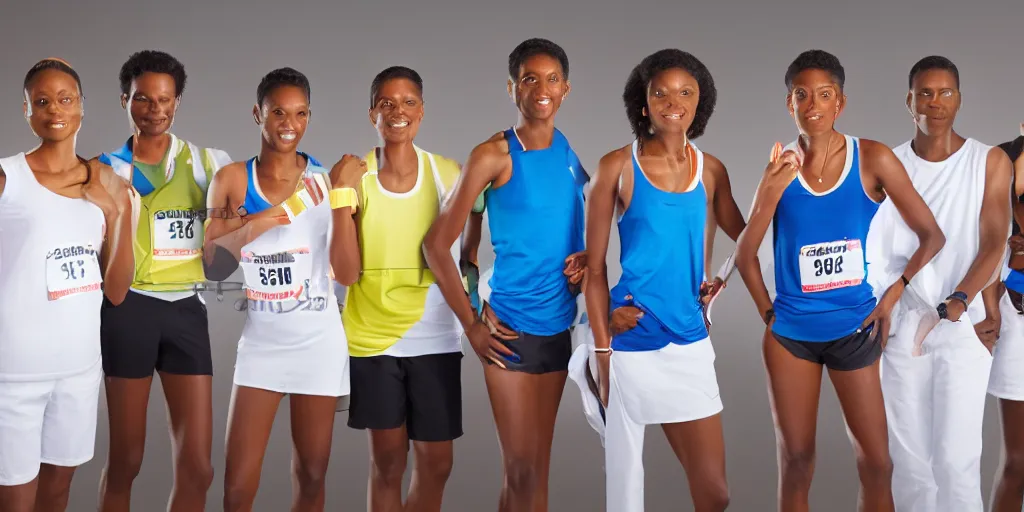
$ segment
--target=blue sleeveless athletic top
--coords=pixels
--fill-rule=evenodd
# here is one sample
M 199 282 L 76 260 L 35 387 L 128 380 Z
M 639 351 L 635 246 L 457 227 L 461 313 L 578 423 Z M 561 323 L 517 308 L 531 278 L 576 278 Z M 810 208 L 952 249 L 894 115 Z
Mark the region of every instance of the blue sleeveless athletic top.
M 272 207 L 273 205 L 269 203 L 263 195 L 258 186 L 255 173 L 255 156 L 246 161 L 247 179 L 247 188 L 244 202 L 242 206 L 246 215 L 254 214 Z M 302 152 L 297 153 L 307 159 L 307 165 L 306 172 L 308 176 L 311 173 L 327 173 L 328 171 L 322 167 L 319 161 L 307 154 Z
M 1010 141 L 998 145 L 1007 155 L 1011 162 L 1015 162 L 1024 150 L 1024 136 L 1020 136 Z M 1004 281 L 1004 285 L 1008 288 L 1019 293 L 1024 293 L 1024 272 L 1019 270 L 1009 269 L 1009 273 Z M 1012 234 L 1021 234 L 1021 228 L 1016 221 L 1015 217 L 1011 215 L 1012 227 Z M 1014 194 L 1016 189 L 1014 172 L 1011 181 L 1011 186 Z M 1024 195 L 1017 200 L 1024 200 Z
M 678 193 L 667 192 L 657 188 L 648 180 L 637 159 L 637 145 L 634 141 L 632 150 L 633 190 L 629 205 L 618 222 L 620 240 L 622 276 L 611 292 L 610 310 L 631 304 L 645 313 L 635 327 L 613 338 L 612 349 L 619 351 L 641 351 L 656 350 L 671 344 L 688 344 L 708 338 L 698 292 L 704 275 L 704 250 L 707 209 L 706 190 L 702 181 L 703 155 L 695 146 L 689 153 L 696 161 L 698 185 L 690 191 Z M 633 300 L 625 299 L 630 294 Z
M 576 299 L 563 273 L 566 257 L 584 249 L 584 203 L 583 186 L 590 181 L 577 156 L 562 133 L 556 129 L 550 147 L 543 149 L 525 151 L 514 130 L 510 128 L 504 132 L 512 162 L 511 180 L 499 187 L 491 187 L 485 191 L 484 197 L 491 240 L 495 255 L 492 275 L 488 282 L 491 289 L 489 304 L 500 319 L 516 332 L 538 335 L 552 335 L 568 330 L 577 315 Z
M 782 193 L 774 218 L 774 248 L 776 291 L 773 332 L 783 337 L 799 341 L 818 342 L 832 341 L 853 334 L 877 304 L 867 279 L 864 245 L 871 221 L 879 206 L 867 194 L 863 187 L 860 170 L 859 139 L 845 135 L 847 147 L 846 164 L 838 183 L 832 190 L 821 194 L 814 193 L 799 174 Z

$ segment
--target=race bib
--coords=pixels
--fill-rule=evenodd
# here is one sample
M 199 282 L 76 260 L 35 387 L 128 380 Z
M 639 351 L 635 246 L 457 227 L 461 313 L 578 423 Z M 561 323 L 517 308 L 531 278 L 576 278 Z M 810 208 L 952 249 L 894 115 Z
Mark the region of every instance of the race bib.
M 853 286 L 861 284 L 865 277 L 864 258 L 863 246 L 860 240 L 842 240 L 831 242 L 808 245 L 801 248 L 799 258 L 799 264 L 802 292 L 807 293 L 818 292 Z
M 171 209 L 154 212 L 152 234 L 153 242 L 152 246 L 154 259 L 167 260 L 186 260 L 200 257 L 204 237 L 202 219 L 195 210 L 183 209 Z
M 46 254 L 46 281 L 48 300 L 52 301 L 75 295 L 101 290 L 102 276 L 99 264 L 99 252 L 90 244 L 83 245 L 68 245 L 55 248 Z
M 308 294 L 308 286 L 311 276 L 311 256 L 308 248 L 300 248 L 272 254 L 259 254 L 243 251 L 240 263 L 245 276 L 247 299 L 254 301 L 268 301 L 275 302 L 301 299 Z

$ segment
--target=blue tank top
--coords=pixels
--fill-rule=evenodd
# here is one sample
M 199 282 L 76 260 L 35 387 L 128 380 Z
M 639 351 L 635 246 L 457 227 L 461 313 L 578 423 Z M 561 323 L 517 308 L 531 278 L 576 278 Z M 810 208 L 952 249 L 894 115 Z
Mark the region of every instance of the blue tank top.
M 484 197 L 490 235 L 495 257 L 492 275 L 488 282 L 491 289 L 489 304 L 500 319 L 516 332 L 538 335 L 553 335 L 564 331 L 570 327 L 577 314 L 576 300 L 563 273 L 566 257 L 584 249 L 584 202 L 583 187 L 590 180 L 578 158 L 561 132 L 555 129 L 551 145 L 544 149 L 525 151 L 514 130 L 510 128 L 504 132 L 512 163 L 512 176 L 506 184 L 485 190 Z
M 637 159 L 637 145 L 634 141 L 632 153 L 633 190 L 629 205 L 618 222 L 621 252 L 620 260 L 622 275 L 611 293 L 610 309 L 631 305 L 644 312 L 636 327 L 613 338 L 612 349 L 619 351 L 640 351 L 657 350 L 671 343 L 684 345 L 708 338 L 699 297 L 699 289 L 704 276 L 704 251 L 707 210 L 707 194 L 702 180 L 703 154 L 695 147 L 688 153 L 696 162 L 697 186 L 691 190 L 679 193 L 667 192 L 657 188 L 647 179 Z
M 838 183 L 832 190 L 820 194 L 812 192 L 799 174 L 782 193 L 773 221 L 776 297 L 773 305 L 775 317 L 773 332 L 781 336 L 799 341 L 818 342 L 832 341 L 853 334 L 877 304 L 867 279 L 864 245 L 871 221 L 879 205 L 866 194 L 861 179 L 858 138 L 845 135 L 847 147 L 846 165 Z
M 1024 136 L 1019 136 L 1013 140 L 998 145 L 1007 155 L 1011 162 L 1015 162 L 1024 150 Z M 1011 290 L 1020 293 L 1024 293 L 1024 272 L 1013 269 L 1009 269 L 1009 273 L 1004 281 L 1004 285 Z M 1021 233 L 1021 228 L 1016 221 L 1015 216 L 1011 215 L 1012 227 L 1012 234 L 1017 234 Z M 1011 173 L 1011 186 L 1014 194 L 1016 189 L 1015 178 L 1015 173 Z M 1024 201 L 1024 195 L 1017 200 Z
M 259 188 L 256 176 L 255 161 L 256 157 L 253 157 L 246 161 L 247 181 L 247 187 L 244 202 L 242 206 L 246 215 L 250 215 L 258 213 L 274 206 L 267 201 Z M 311 156 L 302 152 L 297 153 L 306 158 L 307 162 L 306 173 L 325 173 L 329 172 L 321 166 L 320 162 Z

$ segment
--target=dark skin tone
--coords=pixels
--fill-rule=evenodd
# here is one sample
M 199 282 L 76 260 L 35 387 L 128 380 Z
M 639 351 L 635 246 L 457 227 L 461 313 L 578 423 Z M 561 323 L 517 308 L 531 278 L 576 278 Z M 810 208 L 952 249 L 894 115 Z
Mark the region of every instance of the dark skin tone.
M 845 107 L 846 97 L 830 73 L 815 68 L 798 73 L 786 98 L 787 107 L 799 130 L 803 156 L 787 150 L 768 165 L 757 191 L 749 222 L 738 243 L 737 266 L 763 320 L 772 305 L 760 269 L 757 253 L 784 190 L 800 172 L 810 189 L 821 194 L 837 186 L 845 164 L 846 143 L 844 137 L 834 129 L 834 123 Z M 815 440 L 822 366 L 796 357 L 779 344 L 772 334 L 770 321 L 763 337 L 763 351 L 779 448 L 780 474 L 778 501 L 781 511 L 803 512 L 809 510 L 808 498 L 814 466 Z M 877 362 L 861 370 L 828 372 L 841 404 L 855 450 L 861 486 L 858 499 L 858 509 L 864 511 L 894 510 L 891 486 L 891 463 L 888 450 L 888 433 Z M 927 205 L 916 191 L 903 166 L 890 149 L 879 142 L 860 139 L 860 175 L 865 191 L 872 200 L 880 202 L 888 196 L 909 227 L 919 237 L 919 247 L 909 260 L 903 274 L 910 280 L 943 247 L 945 240 Z M 872 340 L 885 346 L 892 309 L 903 292 L 902 280 L 897 280 L 887 290 L 861 327 L 872 326 Z
M 206 497 L 213 478 L 211 459 L 212 443 L 212 377 L 208 375 L 184 375 L 158 372 L 167 402 L 175 479 L 168 507 L 169 512 L 200 510 L 206 506 Z M 99 510 L 103 512 L 126 512 L 130 510 L 132 484 L 142 465 L 146 436 L 148 406 L 153 377 L 134 379 L 106 376 L 105 383 L 110 428 L 108 460 L 100 479 Z M 122 106 L 128 113 L 134 139 L 132 154 L 135 161 L 151 164 L 160 164 L 168 150 L 171 140 L 169 132 L 178 103 L 174 78 L 169 74 L 146 72 L 133 80 L 129 94 L 121 95 Z M 194 209 L 203 209 L 205 204 L 197 204 Z
M 424 254 L 442 293 L 464 328 L 471 345 L 484 365 L 484 373 L 503 455 L 504 479 L 499 504 L 500 512 L 523 511 L 543 512 L 547 510 L 548 477 L 554 425 L 567 373 L 563 371 L 537 375 L 503 370 L 500 354 L 511 354 L 497 339 L 515 339 L 516 335 L 501 326 L 490 309 L 486 307 L 483 319 L 476 315 L 462 284 L 460 270 L 450 256 L 450 247 L 465 228 L 474 202 L 488 185 L 497 188 L 508 182 L 512 173 L 512 164 L 507 143 L 500 131 L 473 149 L 453 190 L 451 199 L 445 204 L 424 240 Z M 553 138 L 555 113 L 571 88 L 557 59 L 543 53 L 527 58 L 520 67 L 518 75 L 508 80 L 508 94 L 519 110 L 519 118 L 515 128 L 527 151 L 550 147 Z M 570 282 L 579 282 L 583 279 L 584 254 L 567 256 L 565 272 Z M 495 326 L 494 335 L 488 324 Z M 485 364 L 489 358 L 495 365 Z
M 311 116 L 306 91 L 294 86 L 281 86 L 272 90 L 260 105 L 253 106 L 253 118 L 261 128 L 262 139 L 256 174 L 262 191 L 273 207 L 258 213 L 238 218 L 211 217 L 206 232 L 206 253 L 216 246 L 221 249 L 219 256 L 233 256 L 236 267 L 240 248 L 275 226 L 289 223 L 280 204 L 302 187 L 307 161 L 296 152 Z M 277 392 L 235 385 L 229 407 L 226 457 L 224 511 L 252 511 L 259 484 L 264 455 L 278 407 L 284 395 Z M 325 479 L 331 447 L 337 397 L 292 394 L 290 398 L 291 424 L 293 447 L 293 512 L 324 510 Z M 335 226 L 330 250 L 332 266 L 337 270 L 336 279 L 343 284 L 350 283 L 352 268 L 346 258 L 359 257 L 351 206 L 333 210 Z M 236 162 L 225 167 L 214 176 L 208 202 L 212 209 L 234 212 L 243 203 L 247 185 L 245 162 Z M 349 154 L 331 169 L 331 186 L 353 186 L 365 172 L 365 163 Z
M 999 404 L 1003 435 L 1003 452 L 1000 469 L 997 473 L 992 499 L 992 512 L 1018 512 L 1024 505 L 1024 402 L 1000 398 Z M 1002 319 L 998 304 L 1006 288 L 998 280 L 983 291 L 983 295 L 986 312 L 986 320 L 975 326 L 981 341 L 992 351 L 999 338 Z M 1013 194 L 1012 206 L 1015 219 L 1019 225 L 1024 225 L 1021 221 L 1024 217 L 1018 197 L 1024 193 L 1024 180 L 1021 179 L 1024 172 L 1024 153 L 1013 162 L 1016 189 Z M 1018 234 L 1011 237 L 1009 241 L 1010 250 L 1014 252 L 1024 251 L 1024 237 Z M 1015 267 L 1011 257 L 1011 268 Z
M 683 69 L 671 68 L 658 73 L 648 85 L 644 115 L 650 119 L 655 134 L 643 140 L 637 156 L 646 176 L 657 189 L 672 193 L 689 192 L 697 183 L 695 153 L 689 150 L 686 134 L 692 123 L 699 101 L 699 83 Z M 729 502 L 725 468 L 725 448 L 720 414 L 699 420 L 662 425 L 663 430 L 687 475 L 695 511 L 723 511 Z M 631 203 L 634 181 L 630 146 L 625 146 L 607 154 L 601 159 L 597 176 L 588 201 L 587 235 L 588 259 L 588 290 L 608 290 L 605 259 L 613 216 L 616 210 L 623 214 Z M 718 178 L 707 188 L 708 206 L 733 228 L 738 236 L 744 221 L 730 194 L 726 169 L 716 157 L 704 153 L 704 175 Z M 607 293 L 588 293 L 585 298 L 596 347 L 610 347 L 612 334 L 608 322 L 609 297 Z M 601 400 L 607 407 L 610 353 L 598 353 L 598 382 Z
M 103 276 L 103 293 L 111 302 L 118 304 L 123 301 L 133 278 L 134 268 L 131 225 L 132 215 L 131 193 L 127 183 L 115 175 L 111 168 L 94 160 L 87 166 L 77 157 L 75 144 L 83 116 L 81 91 L 73 77 L 59 70 L 45 70 L 36 75 L 25 90 L 24 114 L 30 127 L 40 140 L 40 145 L 25 155 L 28 164 L 39 184 L 57 195 L 75 199 L 84 199 L 94 204 L 102 210 L 106 224 L 105 239 L 102 245 L 99 261 Z M 38 476 L 29 483 L 16 486 L 0 486 L 0 512 L 63 511 L 67 508 L 71 484 L 76 468 L 42 464 Z M 0 197 L 6 185 L 6 176 L 0 168 Z
M 913 86 L 906 96 L 907 108 L 914 117 L 917 129 L 912 145 L 916 154 L 924 160 L 936 162 L 945 160 L 962 147 L 966 140 L 952 128 L 961 100 L 960 92 L 954 76 L 946 70 L 933 69 L 921 72 L 914 77 Z M 1009 190 L 1012 165 L 1005 153 L 999 148 L 993 148 L 988 155 L 986 167 L 986 182 L 980 218 L 980 240 L 978 253 L 967 273 L 954 289 L 967 293 L 969 304 L 998 274 L 998 266 L 1002 258 L 1011 213 L 1010 203 L 1005 200 L 1005 194 Z M 967 308 L 960 300 L 946 300 L 949 321 L 957 321 Z
M 454 460 L 453 441 L 428 442 L 414 441 L 415 463 L 406 504 L 402 500 L 402 479 L 405 471 L 409 448 L 408 433 L 404 425 L 394 429 L 369 430 L 371 462 L 373 466 L 369 478 L 368 509 L 375 512 L 399 512 L 403 510 L 428 511 L 441 511 L 443 492 Z M 395 78 L 381 84 L 374 102 L 369 111 L 369 119 L 378 133 L 382 148 L 380 152 L 377 178 L 385 189 L 397 193 L 409 192 L 417 183 L 418 160 L 413 143 L 424 115 L 424 103 L 421 91 L 413 81 L 403 78 Z M 471 234 L 473 238 L 463 242 L 463 258 L 475 260 L 475 251 L 480 239 L 481 214 L 473 213 L 464 232 Z M 472 246 L 473 255 L 467 254 L 467 244 Z

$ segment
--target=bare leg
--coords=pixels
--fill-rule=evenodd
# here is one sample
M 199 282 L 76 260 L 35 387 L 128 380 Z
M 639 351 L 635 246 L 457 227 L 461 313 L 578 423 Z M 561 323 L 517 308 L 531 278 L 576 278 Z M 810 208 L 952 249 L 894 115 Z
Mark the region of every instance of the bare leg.
M 429 442 L 417 441 L 413 443 L 415 454 L 415 463 L 406 505 L 406 510 L 420 512 L 440 512 L 443 499 L 443 492 L 453 466 L 453 441 Z
M 189 512 L 205 509 L 208 490 L 214 477 L 211 461 L 212 441 L 212 377 L 208 375 L 178 375 L 161 372 L 160 376 L 166 399 L 172 450 L 174 458 L 174 484 L 168 508 L 169 512 Z
M 0 512 L 34 512 L 34 509 L 38 486 L 39 479 L 37 478 L 28 483 L 14 486 L 0 486 Z
M 822 374 L 822 365 L 798 358 L 793 355 L 774 338 L 770 331 L 766 331 L 763 342 L 763 352 L 769 384 L 769 395 L 776 431 L 778 455 L 780 470 L 778 503 L 780 512 L 809 512 L 809 493 L 814 469 L 816 425 Z
M 152 376 L 136 379 L 112 377 L 105 377 L 105 386 L 108 409 L 109 436 L 107 465 L 101 473 L 99 495 L 99 512 L 126 512 L 130 510 L 132 485 L 142 466 L 145 446 L 147 422 L 147 412 L 152 380 Z
M 325 504 L 325 483 L 332 444 L 333 429 L 336 413 L 337 397 L 305 395 L 290 395 L 291 424 L 293 444 L 293 461 L 292 465 L 293 485 L 293 497 L 292 512 L 323 512 Z
M 879 368 L 880 360 L 870 366 L 859 370 L 847 371 L 828 370 L 842 408 L 856 456 L 861 484 L 857 508 L 862 512 L 887 512 L 895 510 L 892 491 L 892 480 L 893 464 L 890 458 L 885 408 L 881 387 Z
M 674 452 L 685 470 L 690 490 L 696 512 L 720 512 L 726 510 L 730 500 L 726 476 L 724 438 L 720 413 L 710 417 L 693 421 L 661 425 Z
M 41 464 L 36 493 L 34 512 L 64 512 L 67 508 L 72 480 L 77 467 L 64 467 L 47 464 Z
M 554 426 L 567 372 L 556 372 L 538 375 L 503 370 L 494 366 L 486 365 L 484 372 L 503 456 L 504 479 L 499 505 L 499 512 L 547 512 L 547 483 Z
M 264 456 L 276 413 L 283 394 L 260 389 L 244 387 L 235 385 L 233 391 L 228 416 L 228 424 L 226 444 L 226 463 L 223 506 L 225 512 L 251 512 L 258 489 Z
M 1001 399 L 999 401 L 1004 442 L 1004 446 L 1000 471 L 997 472 L 997 478 L 992 501 L 992 512 L 1020 512 L 1024 506 L 1024 402 Z
M 370 458 L 370 472 L 368 484 L 368 510 L 372 512 L 399 512 L 403 511 L 402 496 L 402 483 L 407 464 L 409 444 L 405 426 L 392 429 L 369 430 Z

